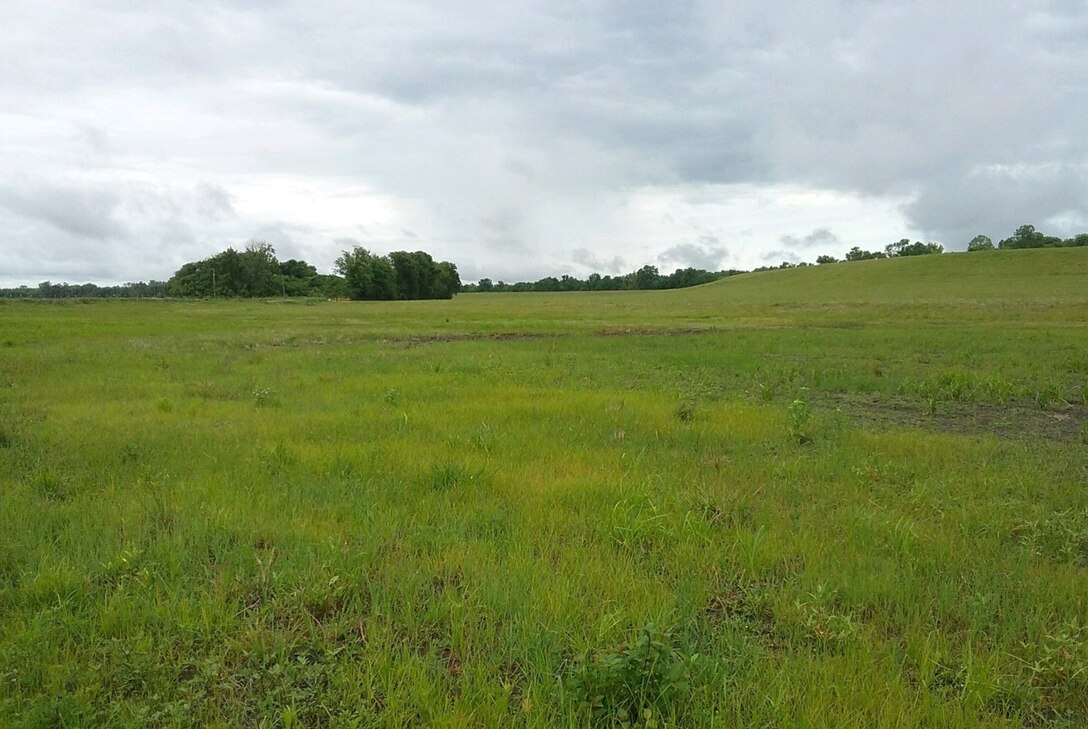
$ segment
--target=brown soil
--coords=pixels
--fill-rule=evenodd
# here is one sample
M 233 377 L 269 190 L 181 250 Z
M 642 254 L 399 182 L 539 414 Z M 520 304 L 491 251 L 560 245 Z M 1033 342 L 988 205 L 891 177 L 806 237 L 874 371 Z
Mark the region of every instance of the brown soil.
M 928 405 L 918 398 L 869 394 L 829 393 L 812 394 L 812 404 L 819 409 L 838 409 L 852 422 L 861 426 L 884 428 L 904 426 L 965 434 L 989 434 L 1004 438 L 1043 438 L 1048 440 L 1080 442 L 1084 436 L 1085 425 L 1088 421 L 1088 406 L 1074 405 L 1048 409 L 1026 404 L 1000 404 L 950 401 L 937 404 L 935 411 L 930 412 Z

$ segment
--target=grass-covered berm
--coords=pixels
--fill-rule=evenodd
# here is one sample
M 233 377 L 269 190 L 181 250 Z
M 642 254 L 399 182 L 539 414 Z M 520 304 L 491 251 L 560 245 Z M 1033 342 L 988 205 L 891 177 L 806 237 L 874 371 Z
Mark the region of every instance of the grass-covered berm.
M 0 302 L 0 726 L 536 727 L 1084 727 L 1088 721 L 1088 250 L 981 251 L 747 274 L 682 291 L 557 294 L 472 294 L 441 302 L 363 303 L 272 301 Z

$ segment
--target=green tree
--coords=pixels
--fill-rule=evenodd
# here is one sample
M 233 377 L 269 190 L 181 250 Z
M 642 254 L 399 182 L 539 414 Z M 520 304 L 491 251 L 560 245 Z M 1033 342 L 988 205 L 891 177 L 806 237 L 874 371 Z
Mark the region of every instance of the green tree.
M 993 250 L 995 247 L 992 241 L 988 236 L 980 234 L 974 237 L 968 244 L 967 251 Z
M 397 276 L 388 258 L 374 254 L 360 246 L 356 246 L 350 251 L 343 251 L 335 263 L 336 271 L 344 277 L 348 297 L 357 300 L 391 300 L 398 297 Z
M 918 241 L 911 243 L 909 239 L 905 238 L 897 242 L 889 245 L 884 249 L 887 257 L 896 257 L 924 255 L 942 253 L 944 249 L 940 244 L 930 242 L 924 243 Z
M 998 247 L 1002 249 L 1019 249 L 1053 247 L 1061 246 L 1064 242 L 1056 236 L 1047 236 L 1036 230 L 1033 225 L 1026 224 L 1019 227 L 1012 236 L 999 242 Z
M 661 277 L 657 267 L 647 264 L 634 273 L 634 287 L 641 290 L 657 288 Z
M 886 253 L 881 251 L 874 251 L 874 252 L 862 250 L 859 246 L 855 246 L 850 249 L 845 256 L 845 261 L 858 261 L 865 260 L 882 259 L 887 257 Z

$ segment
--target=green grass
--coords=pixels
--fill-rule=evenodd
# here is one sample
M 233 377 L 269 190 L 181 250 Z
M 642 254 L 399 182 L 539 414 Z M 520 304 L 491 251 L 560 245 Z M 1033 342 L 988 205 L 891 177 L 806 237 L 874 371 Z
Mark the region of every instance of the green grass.
M 1072 249 L 934 256 L 742 275 L 690 290 L 645 293 L 463 295 L 450 302 L 361 303 L 243 302 L 11 302 L 0 308 L 0 726 L 610 726 L 624 720 L 655 726 L 945 727 L 1085 726 L 1088 718 L 1088 254 Z

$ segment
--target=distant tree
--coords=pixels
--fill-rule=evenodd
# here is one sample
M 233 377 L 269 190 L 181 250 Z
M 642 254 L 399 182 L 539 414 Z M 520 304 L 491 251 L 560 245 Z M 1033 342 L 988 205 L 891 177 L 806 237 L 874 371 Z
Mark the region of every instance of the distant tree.
M 886 253 L 882 251 L 866 251 L 855 246 L 850 249 L 845 256 L 845 261 L 858 261 L 865 260 L 882 259 L 887 257 Z
M 533 290 L 540 292 L 553 292 L 559 290 L 559 280 L 553 276 L 547 276 L 536 281 L 533 285 Z
M 885 251 L 888 258 L 895 257 L 912 256 L 942 253 L 944 249 L 940 244 L 928 242 L 927 243 L 917 242 L 911 243 L 909 239 L 905 238 L 897 242 L 886 246 Z
M 257 297 L 278 295 L 287 292 L 288 277 L 276 258 L 274 248 L 266 242 L 252 241 L 240 252 L 229 246 L 225 251 L 203 260 L 184 264 L 165 285 L 166 295 L 184 297 Z M 307 274 L 304 278 L 292 281 L 292 295 L 302 295 L 309 293 L 309 271 L 317 271 L 301 261 L 292 261 L 290 269 Z
M 462 290 L 462 284 L 455 265 L 449 261 L 437 262 L 427 253 L 420 251 L 413 252 L 399 251 L 383 256 L 372 253 L 361 246 L 355 246 L 352 251 L 344 251 L 336 262 L 337 271 L 344 276 L 348 295 L 356 300 L 422 299 L 449 299 Z
M 311 292 L 328 299 L 334 299 L 349 298 L 349 292 L 346 280 L 342 276 L 331 274 L 318 274 L 313 281 L 313 285 Z
M 422 273 L 419 269 L 419 261 L 413 254 L 405 251 L 397 251 L 389 254 L 389 259 L 394 267 L 397 296 L 401 299 L 419 299 L 421 286 L 420 282 Z
M 1062 245 L 1069 247 L 1088 247 L 1088 233 L 1083 233 L 1072 237 L 1064 241 Z
M 967 251 L 993 250 L 995 247 L 992 241 L 988 236 L 980 234 L 974 237 L 968 244 Z
M 816 258 L 816 264 L 824 264 L 835 263 L 839 261 L 834 256 L 828 255 L 821 255 Z
M 585 290 L 586 286 L 585 282 L 575 277 L 565 274 L 560 277 L 558 289 L 561 291 L 572 291 Z
M 434 277 L 430 289 L 430 298 L 439 299 L 452 299 L 455 294 L 461 290 L 462 283 L 455 264 L 445 261 L 436 263 L 433 269 Z
M 676 269 L 673 273 L 664 276 L 654 265 L 647 265 L 636 271 L 620 276 L 603 276 L 598 273 L 590 273 L 585 280 L 567 274 L 560 277 L 548 276 L 533 282 L 506 283 L 502 281 L 491 283 L 489 279 L 481 279 L 477 284 L 461 287 L 465 292 L 504 291 L 516 292 L 535 291 L 541 292 L 564 291 L 602 291 L 640 289 L 669 289 L 687 287 L 705 283 L 742 272 L 734 269 L 714 272 L 693 268 Z
M 388 258 L 374 254 L 360 246 L 354 246 L 351 251 L 343 251 L 335 263 L 336 271 L 344 278 L 347 294 L 351 298 L 357 300 L 392 300 L 398 297 L 397 276 Z
M 1036 230 L 1033 225 L 1026 224 L 1019 227 L 1012 236 L 999 242 L 998 247 L 1002 249 L 1016 249 L 1056 247 L 1063 245 L 1063 241 L 1055 236 L 1048 236 Z
M 237 255 L 237 278 L 233 283 L 233 295 L 248 297 L 270 296 L 281 293 L 280 267 L 271 244 L 261 241 L 252 241 L 247 244 L 244 251 Z
M 661 276 L 656 266 L 646 265 L 634 273 L 634 288 L 644 290 L 658 288 Z

